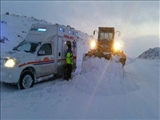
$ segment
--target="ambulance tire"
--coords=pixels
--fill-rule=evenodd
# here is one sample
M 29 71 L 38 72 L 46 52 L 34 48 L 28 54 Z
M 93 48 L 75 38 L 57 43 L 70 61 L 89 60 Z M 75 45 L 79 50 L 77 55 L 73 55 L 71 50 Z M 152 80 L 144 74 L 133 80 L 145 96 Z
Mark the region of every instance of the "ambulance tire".
M 30 71 L 26 71 L 22 73 L 20 77 L 19 83 L 18 84 L 18 88 L 22 90 L 23 89 L 25 89 L 33 87 L 34 83 L 34 76 Z

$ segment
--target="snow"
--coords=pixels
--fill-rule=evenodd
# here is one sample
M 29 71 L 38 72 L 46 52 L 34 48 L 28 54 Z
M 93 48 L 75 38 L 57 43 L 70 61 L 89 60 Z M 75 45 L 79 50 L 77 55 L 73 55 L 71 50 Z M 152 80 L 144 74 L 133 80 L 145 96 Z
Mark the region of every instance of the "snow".
M 160 59 L 154 59 L 150 60 L 144 59 L 128 58 L 125 66 L 123 69 L 120 63 L 115 62 L 115 60 L 108 61 L 104 59 L 94 58 L 86 59 L 82 63 L 83 54 L 89 50 L 87 41 L 79 40 L 77 44 L 78 50 L 77 63 L 78 69 L 73 73 L 73 77 L 71 81 L 66 81 L 61 78 L 57 79 L 52 79 L 48 81 L 35 84 L 33 88 L 22 90 L 18 90 L 16 86 L 9 84 L 0 83 L 1 87 L 1 119 L 45 119 L 90 119 L 160 119 L 159 110 L 159 97 L 160 65 Z M 7 22 L 7 24 L 1 23 L 3 31 L 6 27 L 9 30 L 6 32 L 2 31 L 2 36 L 8 38 L 8 41 L 1 43 L 1 51 L 2 55 L 6 51 L 11 50 L 13 46 L 24 39 L 26 33 L 21 33 L 22 30 L 28 31 L 30 27 L 33 22 L 40 22 L 36 18 L 36 20 L 25 17 L 19 17 L 9 15 L 11 16 L 2 16 L 2 19 Z M 24 20 L 28 27 L 22 25 Z M 16 36 L 17 32 L 22 38 Z M 12 22 L 11 26 L 8 21 Z
M 160 48 L 158 47 L 154 48 L 151 48 L 148 50 L 142 53 L 138 58 L 147 59 L 160 59 Z
M 4 51 L 8 51 L 13 49 L 13 47 L 14 47 L 22 41 L 23 41 L 32 24 L 38 23 L 41 24 L 52 24 L 50 23 L 49 23 L 43 20 L 38 20 L 34 18 L 33 17 L 29 18 L 25 16 L 14 15 L 14 14 L 12 15 L 1 15 L 1 20 L 0 22 L 2 30 L 1 33 L 0 39 L 5 41 L 3 42 L 6 44 L 1 45 L 1 52 L 2 50 Z

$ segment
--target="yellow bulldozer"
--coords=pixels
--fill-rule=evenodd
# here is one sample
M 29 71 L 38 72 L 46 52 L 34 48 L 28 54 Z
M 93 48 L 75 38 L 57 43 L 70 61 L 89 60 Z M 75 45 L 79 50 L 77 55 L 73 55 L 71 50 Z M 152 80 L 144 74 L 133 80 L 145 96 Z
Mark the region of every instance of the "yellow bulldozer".
M 118 49 L 121 46 L 117 43 L 116 43 L 114 39 L 115 39 L 115 34 L 121 35 L 119 31 L 115 31 L 114 27 L 99 27 L 98 32 L 97 30 L 98 35 L 97 40 L 94 40 L 90 42 L 90 51 L 84 55 L 86 56 L 84 57 L 89 57 L 93 56 L 95 57 L 104 58 L 108 60 L 112 59 L 113 56 L 118 55 L 119 57 L 119 62 L 121 62 L 123 67 L 125 64 L 126 59 L 126 55 L 124 54 L 122 50 Z M 93 32 L 93 35 L 95 35 L 96 31 L 95 29 Z

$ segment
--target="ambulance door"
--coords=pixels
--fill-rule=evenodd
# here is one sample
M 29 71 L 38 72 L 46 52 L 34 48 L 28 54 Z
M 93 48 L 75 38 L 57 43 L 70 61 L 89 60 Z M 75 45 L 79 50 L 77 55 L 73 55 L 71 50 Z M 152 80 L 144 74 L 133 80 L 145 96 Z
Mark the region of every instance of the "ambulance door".
M 63 55 L 64 54 L 63 51 L 63 37 L 58 37 L 58 65 L 57 67 L 58 69 L 57 68 L 58 72 L 59 74 L 62 70 L 62 66 L 64 62 Z
M 39 76 L 43 76 L 51 74 L 53 70 L 53 66 L 54 62 L 52 52 L 52 47 L 51 43 L 44 43 L 40 48 L 38 51 L 37 56 L 37 64 L 35 64 L 35 68 L 37 72 L 38 77 Z

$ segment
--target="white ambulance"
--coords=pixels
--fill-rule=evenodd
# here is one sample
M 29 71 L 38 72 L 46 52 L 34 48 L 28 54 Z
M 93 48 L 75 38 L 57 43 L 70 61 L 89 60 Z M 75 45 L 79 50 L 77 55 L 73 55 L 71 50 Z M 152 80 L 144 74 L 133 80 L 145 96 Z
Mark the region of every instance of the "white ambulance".
M 71 44 L 73 49 L 73 56 L 74 60 L 73 71 L 76 67 L 76 61 L 77 49 L 76 44 L 78 37 L 78 31 L 71 27 L 57 24 L 52 25 L 34 24 L 33 24 L 26 37 L 20 44 L 15 47 L 14 47 L 12 51 L 6 53 L 6 57 L 3 58 L 4 62 L 4 65 L 1 65 L 1 82 L 17 84 L 17 85 L 19 89 L 24 89 L 32 87 L 35 83 L 51 78 L 55 75 L 65 75 L 65 56 L 67 49 L 67 44 Z

